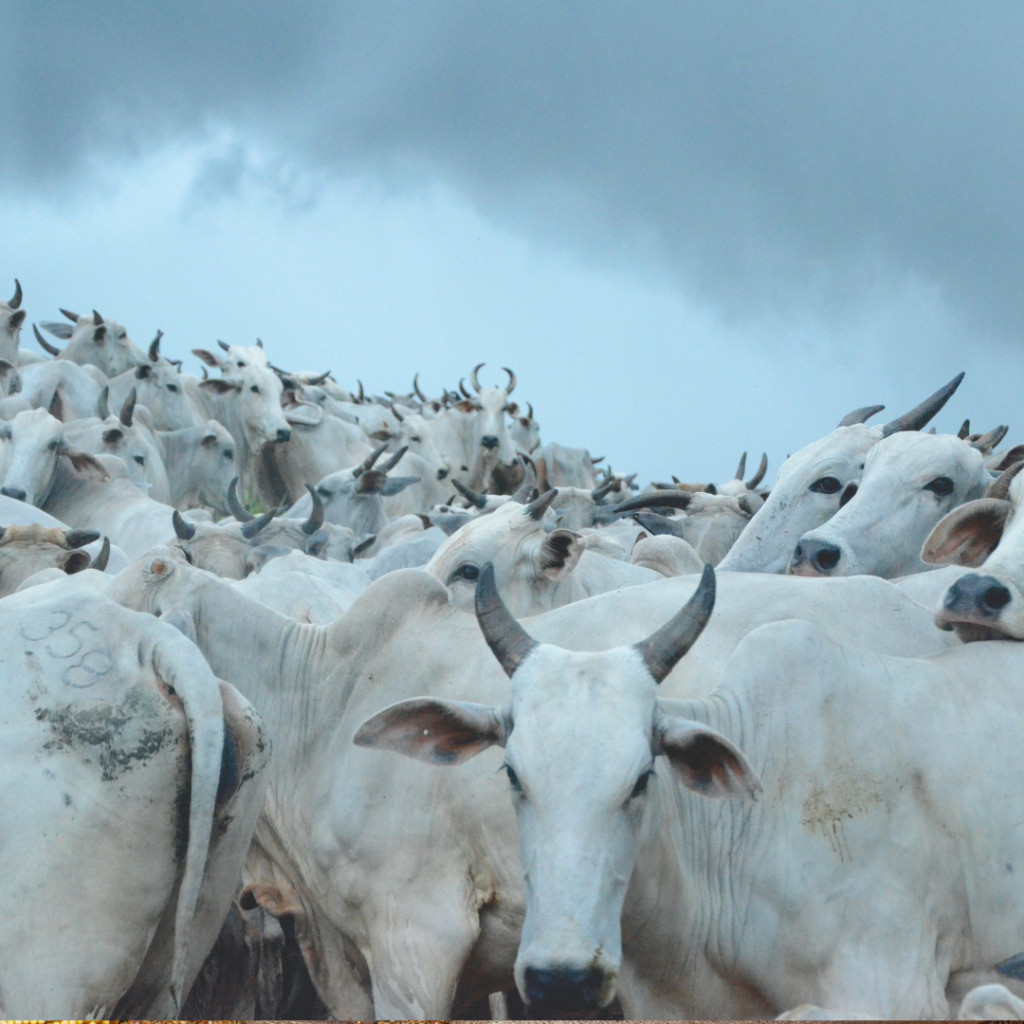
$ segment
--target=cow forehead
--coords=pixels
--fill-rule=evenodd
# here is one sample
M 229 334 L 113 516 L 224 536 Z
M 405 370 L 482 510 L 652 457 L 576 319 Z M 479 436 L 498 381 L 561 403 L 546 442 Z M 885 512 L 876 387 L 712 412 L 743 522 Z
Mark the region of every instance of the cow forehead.
M 846 461 L 862 459 L 881 438 L 881 429 L 859 424 L 838 428 L 831 433 L 807 446 L 788 458 L 780 468 L 773 492 L 783 483 L 794 477 L 802 479 L 805 473 L 811 479 Z
M 984 461 L 980 452 L 951 435 L 935 435 L 914 431 L 897 432 L 878 442 L 868 453 L 865 463 L 865 480 L 869 474 L 888 466 L 899 467 L 901 471 L 927 473 L 934 467 L 939 471 L 961 467 L 968 471 L 975 470 L 980 471 Z

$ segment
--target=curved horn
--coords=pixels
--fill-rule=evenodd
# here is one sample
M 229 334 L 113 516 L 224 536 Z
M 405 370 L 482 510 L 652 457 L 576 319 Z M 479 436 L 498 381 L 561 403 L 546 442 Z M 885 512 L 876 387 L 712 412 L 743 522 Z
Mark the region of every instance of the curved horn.
M 357 402 L 361 403 L 365 402 L 365 394 L 364 387 L 362 381 L 357 379 L 357 383 L 359 387 Z
M 33 324 L 33 330 L 37 341 L 40 346 L 45 351 L 52 356 L 58 357 L 62 354 L 62 350 L 51 345 L 46 341 L 44 340 L 35 324 Z
M 715 599 L 715 574 L 711 564 L 705 564 L 702 577 L 697 589 L 683 608 L 667 623 L 646 639 L 634 645 L 634 649 L 640 654 L 656 683 L 660 683 L 699 637 L 711 614 Z
M 136 387 L 132 387 L 127 396 L 123 404 L 119 414 L 120 422 L 126 427 L 132 427 L 133 415 L 137 397 Z
M 499 595 L 495 584 L 493 563 L 487 561 L 480 571 L 475 592 L 475 611 L 483 636 L 506 674 L 511 678 L 522 662 L 537 645 L 510 613 Z
M 230 346 L 222 340 L 218 339 L 217 344 L 226 352 L 230 351 Z
M 660 491 L 634 497 L 612 508 L 613 513 L 619 514 L 640 509 L 654 507 L 671 507 L 681 509 L 687 509 L 692 500 L 692 493 L 683 491 L 671 490 L 667 491 Z
M 238 479 L 236 475 L 231 481 L 227 490 L 227 502 L 229 510 L 236 520 L 244 523 L 252 521 L 254 517 L 242 504 L 239 499 L 237 491 Z
M 968 437 L 970 433 L 970 421 L 968 417 L 963 422 L 957 434 L 958 439 L 962 440 Z
M 610 491 L 614 489 L 617 483 L 615 478 L 606 481 L 591 491 L 590 498 L 596 503 L 601 501 Z
M 476 491 L 464 484 L 456 478 L 453 478 L 451 482 L 457 491 L 470 502 L 473 506 L 481 509 L 485 508 L 487 503 L 485 495 Z
M 528 400 L 527 405 L 529 419 L 534 420 L 534 413 L 532 407 L 532 405 Z
M 388 442 L 385 442 L 369 455 L 360 466 L 356 467 L 353 471 L 353 476 L 357 477 L 366 471 L 370 470 L 374 465 L 377 460 L 387 448 Z
M 331 371 L 329 370 L 324 372 L 324 373 L 313 378 L 308 383 L 312 386 L 321 386 L 330 376 Z
M 1005 437 L 1009 429 L 1009 425 L 1000 425 L 981 435 L 969 444 L 984 453 L 992 451 Z
M 178 510 L 176 508 L 172 515 L 172 520 L 176 536 L 180 539 L 184 540 L 188 540 L 194 537 L 196 530 L 196 526 L 185 521 Z
M 242 535 L 246 538 L 250 539 L 260 532 L 271 522 L 275 515 L 276 510 L 272 509 L 259 517 L 244 523 L 241 528 Z
M 552 503 L 558 494 L 557 488 L 551 488 L 524 507 L 524 511 L 532 518 L 537 521 L 541 520 Z
M 77 314 L 66 309 L 60 306 L 59 310 L 63 315 L 73 323 L 77 323 L 80 318 Z
M 467 399 L 472 399 L 472 395 L 468 392 L 465 386 L 464 378 L 460 378 L 459 383 L 459 389 L 463 397 Z
M 887 437 L 896 432 L 907 430 L 921 430 L 938 413 L 960 384 L 965 372 L 961 372 L 949 382 L 913 409 L 892 421 L 883 428 L 882 436 Z
M 98 400 L 97 409 L 99 417 L 104 420 L 110 415 L 109 408 L 109 385 L 104 385 Z
M 163 334 L 162 330 L 158 329 L 155 336 L 148 349 L 148 356 L 150 361 L 156 363 L 159 359 L 159 353 L 160 341 Z
M 480 394 L 481 388 L 478 379 L 478 371 L 485 364 L 482 362 L 475 366 L 471 373 L 470 378 L 471 385 L 474 389 L 476 393 Z
M 93 317 L 93 321 L 95 326 L 100 326 L 104 324 L 104 321 L 102 317 L 95 308 L 92 312 Z
M 1007 500 L 1010 484 L 1014 478 L 1024 467 L 1024 459 L 1011 465 L 1005 470 L 989 486 L 984 497 Z
M 742 455 L 736 472 L 733 479 L 742 480 L 745 472 L 747 453 L 745 450 Z
M 404 422 L 404 418 L 398 411 L 393 401 L 389 405 L 391 412 L 395 416 L 399 423 Z
M 68 529 L 64 535 L 64 547 L 68 549 L 80 548 L 97 540 L 100 538 L 100 532 L 95 530 L 73 529 Z
M 98 571 L 103 572 L 106 568 L 109 561 L 110 549 L 111 547 L 109 537 L 104 535 L 100 551 L 92 560 L 90 567 Z
M 385 475 L 395 467 L 408 450 L 408 444 L 398 449 L 390 459 L 377 469 Z
M 427 403 L 429 401 L 418 386 L 418 371 L 414 376 L 413 385 L 413 390 L 415 394 L 423 403 Z
M 509 383 L 506 389 L 506 394 L 510 395 L 514 390 L 517 382 L 515 373 L 510 369 L 506 367 L 503 367 L 509 378 Z
M 764 477 L 767 469 L 767 454 L 763 453 L 756 473 L 751 479 L 745 482 L 745 487 L 749 490 L 753 490 L 760 484 Z
M 15 277 L 15 290 L 14 295 L 8 303 L 9 309 L 17 309 L 20 305 L 23 297 L 22 288 L 18 279 Z
M 863 423 L 872 416 L 884 409 L 885 405 L 873 405 L 859 408 L 852 411 L 845 416 L 838 424 L 839 427 Z
M 311 485 L 307 483 L 305 486 L 311 497 L 312 501 L 312 510 L 310 515 L 306 521 L 302 524 L 302 531 L 309 536 L 315 533 L 323 526 L 325 514 L 324 504 L 317 490 Z

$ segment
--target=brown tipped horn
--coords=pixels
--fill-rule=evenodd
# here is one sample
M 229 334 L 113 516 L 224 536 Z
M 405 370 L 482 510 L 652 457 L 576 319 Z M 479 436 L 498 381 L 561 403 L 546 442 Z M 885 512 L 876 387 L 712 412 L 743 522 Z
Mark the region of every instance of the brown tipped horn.
M 485 495 L 472 489 L 462 483 L 456 478 L 452 478 L 452 484 L 456 490 L 474 506 L 481 509 L 485 508 L 487 504 L 487 500 Z
M 239 499 L 237 491 L 237 487 L 239 478 L 236 475 L 231 481 L 227 490 L 227 502 L 229 510 L 236 520 L 244 523 L 252 521 L 254 517 L 242 504 Z
M 742 480 L 745 472 L 747 453 L 745 450 L 742 455 L 736 472 L 733 479 Z
M 71 529 L 64 532 L 64 548 L 69 549 L 80 548 L 99 539 L 101 533 L 95 530 Z
M 542 519 L 548 509 L 558 494 L 557 488 L 551 488 L 524 507 L 524 512 L 538 522 Z
M 429 401 L 420 388 L 418 384 L 418 371 L 414 376 L 413 385 L 413 390 L 415 394 L 423 403 L 427 403 Z
M 63 315 L 73 323 L 77 323 L 80 318 L 79 315 L 66 309 L 61 307 L 59 310 Z
M 92 560 L 90 567 L 101 572 L 105 571 L 108 564 L 111 547 L 109 537 L 104 536 L 100 551 Z
M 640 654 L 656 683 L 660 683 L 699 637 L 713 610 L 715 598 L 715 574 L 711 564 L 706 564 L 698 588 L 683 608 L 667 623 L 646 639 L 634 645 L 634 649 Z
M 537 645 L 510 613 L 499 595 L 495 584 L 493 563 L 488 562 L 481 569 L 475 591 L 475 611 L 483 636 L 506 674 L 511 678 L 522 662 Z
M 849 413 L 841 420 L 837 426 L 842 427 L 866 422 L 867 419 L 884 409 L 885 405 L 873 405 L 859 408 L 854 410 Z
M 380 472 L 386 475 L 395 467 L 408 450 L 408 444 L 395 451 L 394 455 L 378 468 Z
M 62 354 L 62 350 L 51 345 L 43 338 L 35 324 L 33 324 L 33 331 L 37 341 L 41 348 L 53 357 L 58 357 Z
M 517 382 L 515 373 L 509 367 L 503 367 L 509 378 L 509 383 L 506 389 L 506 394 L 510 395 L 514 390 Z
M 110 415 L 109 408 L 109 386 L 105 385 L 98 400 L 97 409 L 99 417 L 104 420 Z
M 218 339 L 217 344 L 226 352 L 230 351 L 230 346 L 222 340 Z
M 271 522 L 275 515 L 276 510 L 272 509 L 259 517 L 244 523 L 241 527 L 242 534 L 246 539 L 250 539 L 260 532 Z
M 1024 460 L 1014 463 L 1002 472 L 988 487 L 985 497 L 1007 501 L 1010 484 L 1015 477 L 1024 467 Z
M 176 508 L 172 514 L 172 521 L 175 533 L 178 538 L 184 540 L 188 540 L 194 537 L 196 530 L 196 526 L 184 520 L 179 511 Z
M 17 309 L 20 305 L 23 297 L 22 288 L 18 279 L 15 277 L 15 290 L 14 295 L 7 305 L 12 309 Z
M 758 468 L 754 476 L 744 484 L 748 490 L 753 490 L 760 484 L 764 477 L 767 469 L 767 454 L 763 452 Z
M 650 507 L 671 507 L 681 509 L 687 509 L 692 500 L 692 494 L 686 491 L 668 490 L 636 496 L 614 507 L 612 511 L 618 514 Z
M 913 409 L 892 421 L 883 428 L 882 436 L 887 437 L 896 432 L 907 430 L 921 430 L 942 408 L 958 387 L 965 374 L 961 372 L 949 382 Z
M 485 364 L 481 362 L 475 366 L 470 375 L 470 382 L 476 393 L 480 394 L 481 388 L 478 378 L 478 372 L 481 367 L 485 365 Z
M 104 324 L 104 320 L 97 310 L 93 309 L 92 313 L 95 326 L 100 326 Z
M 150 361 L 156 363 L 159 359 L 159 352 L 160 342 L 163 334 L 162 330 L 158 329 L 155 336 L 148 349 L 148 356 Z
M 123 404 L 119 413 L 120 422 L 126 427 L 131 427 L 133 418 L 134 409 L 136 404 L 137 394 L 135 387 L 132 387 L 129 392 Z
M 309 536 L 315 533 L 323 526 L 325 514 L 324 504 L 317 490 L 311 485 L 307 483 L 305 486 L 311 497 L 312 501 L 312 510 L 310 515 L 302 526 L 302 531 Z
M 968 417 L 963 422 L 957 434 L 958 439 L 964 440 L 970 433 L 970 421 Z

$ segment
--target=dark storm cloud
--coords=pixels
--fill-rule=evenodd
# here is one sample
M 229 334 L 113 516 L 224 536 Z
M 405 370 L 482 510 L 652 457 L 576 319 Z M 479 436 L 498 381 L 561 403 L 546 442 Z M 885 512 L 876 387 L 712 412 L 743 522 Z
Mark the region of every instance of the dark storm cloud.
M 183 134 L 200 136 L 220 124 L 238 125 L 285 160 L 328 173 L 373 172 L 398 187 L 440 175 L 491 215 L 529 231 L 540 231 L 598 259 L 655 264 L 732 316 L 813 308 L 829 316 L 861 304 L 875 291 L 911 278 L 937 285 L 966 324 L 1007 337 L 1024 327 L 1024 289 L 1020 288 L 1024 231 L 1024 79 L 1018 46 L 1024 35 L 1024 6 L 1015 4 L 897 3 L 516 3 L 269 4 L 7 3 L 10 146 L 0 148 L 3 170 L 53 188 L 97 155 L 132 153 Z M 236 153 L 196 186 L 203 195 L 245 181 L 244 153 Z

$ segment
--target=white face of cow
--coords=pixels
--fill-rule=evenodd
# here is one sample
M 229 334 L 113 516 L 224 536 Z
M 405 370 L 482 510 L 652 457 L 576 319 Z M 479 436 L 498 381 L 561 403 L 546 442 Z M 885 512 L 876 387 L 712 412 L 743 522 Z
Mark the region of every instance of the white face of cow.
M 842 497 L 849 486 L 859 484 L 868 452 L 883 437 L 881 428 L 855 424 L 841 427 L 788 458 L 779 470 L 777 479 L 768 497 L 735 542 L 719 566 L 722 570 L 780 573 L 785 571 L 796 544 L 804 534 L 830 519 L 839 510 Z
M 232 420 L 238 424 L 250 449 L 255 452 L 268 443 L 287 442 L 291 437 L 291 430 L 281 405 L 283 390 L 282 383 L 275 373 L 267 367 L 248 364 L 227 373 L 222 379 L 213 378 L 203 381 L 200 386 L 221 396 Z
M 880 441 L 868 453 L 859 489 L 827 523 L 803 536 L 795 548 L 788 572 L 808 576 L 869 574 L 890 578 L 926 570 L 929 566 L 920 559 L 921 546 L 933 527 L 949 510 L 984 493 L 991 480 L 980 452 L 951 435 L 936 435 L 913 431 L 896 433 Z
M 117 322 L 100 316 L 94 313 L 78 317 L 62 356 L 80 364 L 94 365 L 108 377 L 113 377 L 146 362 L 146 356 L 129 337 L 124 326 Z
M 597 653 L 574 652 L 531 641 L 497 598 L 490 566 L 482 571 L 476 610 L 486 639 L 512 681 L 510 704 L 496 707 L 423 698 L 400 702 L 371 717 L 355 734 L 356 744 L 391 749 L 434 764 L 456 764 L 495 744 L 506 748 L 505 764 L 517 817 L 525 876 L 527 910 L 514 974 L 523 999 L 538 1010 L 594 1009 L 607 1005 L 614 996 L 621 959 L 621 914 L 639 842 L 650 780 L 656 779 L 652 792 L 675 781 L 705 796 L 752 797 L 761 785 L 740 752 L 719 733 L 676 714 L 656 698 L 656 686 L 699 635 L 713 604 L 714 576 L 708 568 L 695 596 L 671 622 L 641 644 Z M 665 755 L 672 770 L 654 775 L 655 758 Z
M 1024 641 L 1024 517 L 1020 513 L 1024 500 L 1024 474 L 1014 476 L 1008 491 L 969 502 L 951 511 L 936 525 L 923 547 L 922 558 L 932 564 L 957 564 L 979 569 L 960 577 L 944 594 L 935 613 L 935 624 L 945 630 L 954 630 L 961 641 L 1007 638 Z
M 195 425 L 195 416 L 186 394 L 182 376 L 173 365 L 164 360 L 148 362 L 133 370 L 133 385 L 136 389 L 138 402 L 150 410 L 154 427 L 161 430 L 179 430 Z

